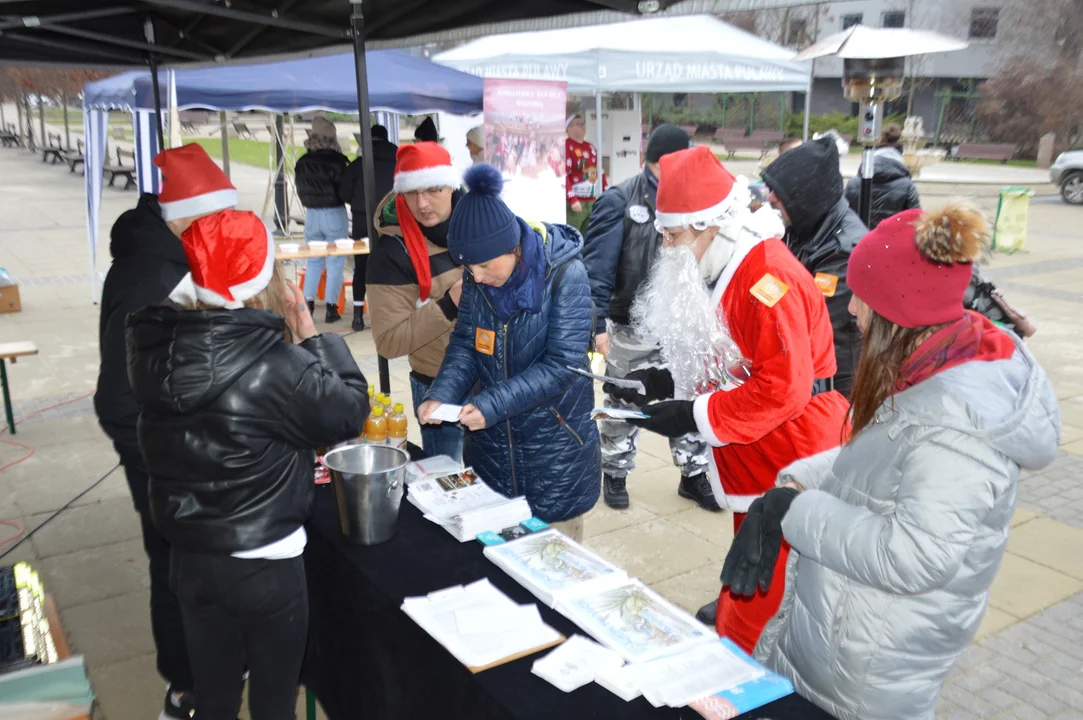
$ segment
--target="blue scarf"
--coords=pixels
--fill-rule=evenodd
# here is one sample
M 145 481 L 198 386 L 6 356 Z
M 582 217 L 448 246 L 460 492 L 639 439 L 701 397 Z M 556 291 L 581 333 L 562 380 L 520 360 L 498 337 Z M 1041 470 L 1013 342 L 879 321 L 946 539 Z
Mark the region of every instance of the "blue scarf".
M 545 258 L 542 237 L 519 218 L 521 233 L 520 249 L 521 256 L 511 276 L 502 287 L 481 286 L 482 291 L 493 306 L 501 323 L 505 325 L 515 313 L 521 310 L 532 313 L 540 313 L 545 283 Z

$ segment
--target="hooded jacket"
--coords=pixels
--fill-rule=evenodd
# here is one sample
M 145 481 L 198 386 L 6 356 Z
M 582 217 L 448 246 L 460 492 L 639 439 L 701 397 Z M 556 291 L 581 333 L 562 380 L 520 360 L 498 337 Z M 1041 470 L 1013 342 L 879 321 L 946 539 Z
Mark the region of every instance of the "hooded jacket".
M 904 210 L 920 207 L 920 199 L 909 170 L 904 163 L 901 152 L 896 147 L 882 147 L 875 150 L 870 229 L 875 228 L 882 220 Z M 846 185 L 845 193 L 849 206 L 855 213 L 859 213 L 861 177 L 860 168 L 858 172 Z
M 597 426 L 590 416 L 595 403 L 592 381 L 568 370 L 568 366 L 585 367 L 592 328 L 592 307 L 587 272 L 578 257 L 583 243 L 578 232 L 566 225 L 536 226 L 542 237 L 545 260 L 545 282 L 540 313 L 519 312 L 503 325 L 479 286 L 469 277 L 465 278 L 457 322 L 441 369 L 425 398 L 451 404 L 473 403 L 488 422 L 485 430 L 465 433 L 464 459 L 486 482 L 507 497 L 525 496 L 537 517 L 554 523 L 580 516 L 594 507 L 600 492 L 600 448 Z M 477 338 L 491 332 L 492 352 L 478 349 Z
M 345 203 L 340 198 L 339 186 L 349 162 L 345 155 L 338 151 L 327 149 L 321 149 L 307 152 L 298 159 L 295 170 L 295 179 L 298 198 L 305 208 L 313 209 L 342 207 Z
M 780 200 L 790 220 L 785 239 L 787 245 L 801 263 L 814 277 L 825 297 L 833 329 L 837 369 L 834 379 L 834 387 L 849 398 L 860 350 L 861 336 L 857 322 L 848 309 L 852 292 L 846 282 L 847 269 L 850 253 L 868 230 L 844 200 L 837 146 L 832 138 L 823 138 L 799 146 L 783 154 L 763 171 L 763 179 Z
M 793 682 L 797 692 L 841 720 L 931 720 L 942 683 L 979 628 L 987 606 L 989 590 L 1005 550 L 1016 500 L 1020 467 L 1035 471 L 1049 464 L 1058 452 L 1060 421 L 1057 399 L 1047 375 L 1016 336 L 1014 354 L 1005 360 L 973 360 L 944 371 L 895 395 L 878 410 L 874 421 L 847 446 L 794 463 L 780 474 L 779 483 L 794 480 L 807 488 L 793 502 L 781 525 L 792 550 L 781 610 L 764 631 L 756 656 Z
M 369 236 L 370 232 L 366 221 L 365 192 L 363 174 L 363 159 L 359 156 L 350 163 L 342 177 L 339 187 L 339 199 L 351 207 L 352 221 L 351 236 L 355 241 Z M 386 140 L 372 138 L 375 187 L 375 196 L 377 203 L 392 191 L 398 146 Z
M 315 450 L 359 436 L 368 413 L 367 384 L 341 336 L 320 334 L 297 345 L 284 342 L 284 319 L 270 312 L 255 309 L 188 311 L 162 306 L 147 308 L 130 316 L 127 325 L 128 363 L 132 388 L 142 408 L 137 430 L 150 478 L 151 513 L 156 527 L 170 543 L 187 552 L 229 554 L 261 547 L 289 536 L 306 522 L 313 498 Z
M 157 196 L 144 193 L 135 207 L 122 214 L 112 227 L 110 250 L 113 260 L 103 286 L 99 327 L 100 367 L 94 405 L 100 424 L 125 462 L 142 462 L 136 432 L 140 408 L 128 381 L 125 336 L 125 320 L 128 314 L 144 307 L 161 303 L 188 272 L 188 263 L 181 243 L 162 218 Z

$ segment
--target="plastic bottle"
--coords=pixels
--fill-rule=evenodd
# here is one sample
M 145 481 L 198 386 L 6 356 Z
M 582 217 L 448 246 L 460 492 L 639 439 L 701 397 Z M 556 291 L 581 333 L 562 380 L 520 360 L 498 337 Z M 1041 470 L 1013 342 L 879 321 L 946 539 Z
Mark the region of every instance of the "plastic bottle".
M 394 403 L 392 412 L 387 419 L 387 431 L 388 445 L 401 449 L 405 449 L 407 441 L 408 425 L 408 419 L 404 411 L 404 405 L 401 403 Z
M 365 439 L 369 442 L 375 444 L 382 444 L 387 441 L 388 425 L 383 406 L 377 405 L 373 407 L 371 414 L 367 420 L 365 426 Z

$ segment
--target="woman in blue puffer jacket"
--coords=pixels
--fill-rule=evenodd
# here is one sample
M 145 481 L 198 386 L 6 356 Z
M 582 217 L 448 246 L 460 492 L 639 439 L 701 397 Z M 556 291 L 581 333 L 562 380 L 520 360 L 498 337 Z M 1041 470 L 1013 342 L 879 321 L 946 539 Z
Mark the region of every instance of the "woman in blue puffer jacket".
M 464 179 L 469 191 L 459 202 L 450 220 L 448 248 L 457 264 L 466 266 L 457 322 L 441 368 L 417 414 L 422 423 L 438 422 L 430 417 L 439 404 L 465 404 L 458 421 L 467 428 L 463 460 L 494 488 L 508 497 L 524 495 L 536 516 L 557 526 L 574 539 L 582 538 L 582 515 L 593 507 L 600 493 L 600 448 L 597 427 L 590 415 L 595 403 L 592 382 L 570 371 L 567 366 L 586 367 L 592 324 L 592 307 L 587 273 L 579 257 L 583 240 L 577 231 L 565 225 L 531 225 L 516 216 L 499 198 L 503 179 L 493 167 L 480 164 L 470 168 Z

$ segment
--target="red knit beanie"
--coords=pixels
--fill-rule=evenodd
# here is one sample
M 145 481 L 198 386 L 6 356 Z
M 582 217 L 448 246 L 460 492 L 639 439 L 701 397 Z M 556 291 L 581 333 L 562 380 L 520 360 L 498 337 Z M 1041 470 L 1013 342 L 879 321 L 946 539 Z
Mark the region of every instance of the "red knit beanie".
M 847 281 L 854 294 L 877 313 L 897 325 L 907 328 L 929 327 L 955 321 L 963 315 L 963 298 L 971 277 L 973 264 L 987 248 L 991 236 L 989 224 L 979 209 L 964 203 L 954 203 L 934 212 L 911 209 L 887 218 L 861 240 L 849 258 Z

